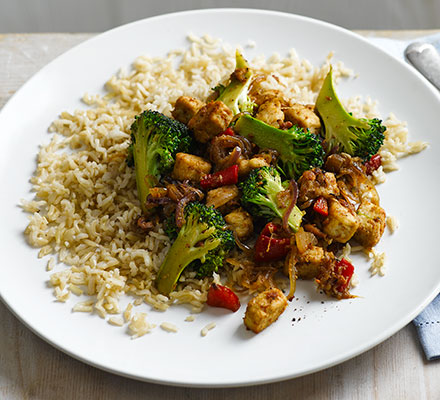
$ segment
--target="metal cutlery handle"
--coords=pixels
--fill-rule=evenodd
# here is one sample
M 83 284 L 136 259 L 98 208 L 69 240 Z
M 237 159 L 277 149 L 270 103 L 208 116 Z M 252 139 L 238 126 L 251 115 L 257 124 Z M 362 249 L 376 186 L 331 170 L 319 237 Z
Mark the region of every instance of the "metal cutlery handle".
M 420 71 L 436 88 L 440 90 L 440 54 L 432 44 L 420 42 L 414 42 L 407 47 L 405 51 L 405 55 L 412 65 Z

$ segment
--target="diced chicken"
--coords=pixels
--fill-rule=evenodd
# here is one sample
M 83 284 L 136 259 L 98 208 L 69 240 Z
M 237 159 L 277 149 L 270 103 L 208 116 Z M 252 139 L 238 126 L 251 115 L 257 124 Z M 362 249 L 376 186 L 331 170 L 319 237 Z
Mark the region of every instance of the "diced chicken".
M 215 208 L 219 208 L 225 205 L 232 200 L 237 199 L 239 195 L 239 191 L 236 185 L 228 185 L 213 189 L 208 191 L 206 199 L 206 206 L 212 206 Z
M 282 110 L 282 105 L 280 99 L 275 98 L 261 104 L 256 115 L 256 118 L 274 127 L 279 128 L 280 126 L 279 120 L 281 122 L 285 121 L 284 120 L 284 114 Z
M 187 96 L 182 96 L 177 99 L 174 108 L 172 112 L 172 116 L 177 120 L 187 125 L 191 118 L 204 106 L 203 102 L 196 98 Z
M 309 249 L 299 256 L 296 266 L 297 273 L 299 278 L 306 279 L 312 279 L 316 277 L 322 264 L 326 258 L 326 253 L 322 247 L 314 246 Z
M 310 200 L 313 200 L 321 196 L 327 198 L 339 195 L 339 190 L 336 178 L 334 174 L 330 172 L 325 172 L 317 168 L 317 169 L 305 171 L 298 181 L 299 192 L 298 203 L 302 204 Z
M 305 105 L 296 103 L 289 107 L 284 109 L 284 119 L 293 123 L 305 129 L 309 129 L 311 133 L 316 133 L 320 129 L 321 125 L 319 117 L 315 114 L 313 105 Z
M 239 240 L 246 240 L 252 235 L 253 231 L 253 220 L 251 215 L 247 212 L 241 208 L 238 208 L 225 216 L 224 218 L 230 229 L 235 232 Z
M 295 235 L 295 241 L 292 245 L 291 250 L 293 254 L 293 260 L 298 278 L 305 279 L 312 279 L 317 277 L 322 266 L 330 260 L 334 259 L 334 255 L 332 252 L 324 250 L 323 248 L 317 245 L 318 241 L 316 237 L 313 233 L 306 231 L 301 227 Z M 284 273 L 289 276 L 290 263 L 284 263 Z
M 188 122 L 188 127 L 193 130 L 194 134 L 196 140 L 202 143 L 206 143 L 212 138 L 225 130 L 233 119 L 233 113 L 222 101 L 214 101 L 203 106 Z
M 250 159 L 249 160 L 245 159 L 240 160 L 238 166 L 239 164 L 239 175 L 242 177 L 248 175 L 251 171 L 251 170 L 265 166 L 270 166 L 270 164 L 265 158 L 261 157 L 254 157 Z
M 338 200 L 332 198 L 328 200 L 329 208 L 329 214 L 323 222 L 323 230 L 329 237 L 338 242 L 342 243 L 346 243 L 352 238 L 359 226 L 359 218 L 351 209 L 342 205 Z
M 386 221 L 386 213 L 380 206 L 368 201 L 362 202 L 357 211 L 360 223 L 354 237 L 360 244 L 366 248 L 372 248 L 378 243 L 384 232 Z
M 278 318 L 284 311 L 288 303 L 286 296 L 277 288 L 271 288 L 266 290 L 255 297 L 248 303 L 244 319 L 244 323 L 248 329 L 252 330 L 255 333 L 259 333 L 276 321 Z
M 179 180 L 189 180 L 195 182 L 199 182 L 202 176 L 208 174 L 211 170 L 211 164 L 203 158 L 191 154 L 183 153 L 176 153 L 176 159 L 175 164 L 172 173 L 172 178 Z
M 266 80 L 266 75 L 259 75 L 253 80 L 249 93 L 249 95 L 252 101 L 259 106 L 260 106 L 265 102 L 275 99 L 282 101 L 283 106 L 287 106 L 289 102 L 284 98 L 284 94 L 280 90 L 268 89 L 264 83 Z

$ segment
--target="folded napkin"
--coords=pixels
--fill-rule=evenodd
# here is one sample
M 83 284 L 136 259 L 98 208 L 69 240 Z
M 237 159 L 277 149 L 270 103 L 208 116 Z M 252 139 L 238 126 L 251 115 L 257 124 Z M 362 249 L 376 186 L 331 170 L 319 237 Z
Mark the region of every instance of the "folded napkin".
M 428 360 L 440 359 L 440 293 L 415 319 L 413 322 L 416 327 L 422 347 Z M 404 51 L 411 41 L 406 41 L 383 38 L 370 37 L 368 40 L 385 51 L 389 54 L 401 60 L 405 60 Z M 440 33 L 434 35 L 418 39 L 418 40 L 431 43 L 440 51 Z
M 440 293 L 413 321 L 418 332 L 420 341 L 428 360 L 433 360 L 440 359 Z

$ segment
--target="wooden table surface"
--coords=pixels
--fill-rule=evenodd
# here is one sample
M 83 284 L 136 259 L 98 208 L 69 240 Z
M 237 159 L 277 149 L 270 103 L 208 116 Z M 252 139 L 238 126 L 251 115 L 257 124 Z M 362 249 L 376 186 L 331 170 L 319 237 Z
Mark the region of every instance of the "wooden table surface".
M 429 362 L 425 361 L 414 327 L 410 324 L 380 345 L 350 361 L 317 373 L 283 382 L 251 387 L 227 389 L 205 389 L 179 388 L 139 382 L 108 373 L 82 363 L 57 350 L 35 335 L 13 316 L 0 301 L 0 400 L 31 399 L 57 400 L 70 399 L 205 399 L 210 400 L 227 398 L 244 400 L 275 399 L 415 399 L 440 399 L 440 361 Z M 93 36 L 92 34 L 8 34 L 0 35 L 0 109 L 12 95 L 31 76 L 55 57 L 75 45 Z M 410 39 L 435 32 L 431 31 L 379 31 L 373 32 L 361 31 L 360 34 L 401 39 Z

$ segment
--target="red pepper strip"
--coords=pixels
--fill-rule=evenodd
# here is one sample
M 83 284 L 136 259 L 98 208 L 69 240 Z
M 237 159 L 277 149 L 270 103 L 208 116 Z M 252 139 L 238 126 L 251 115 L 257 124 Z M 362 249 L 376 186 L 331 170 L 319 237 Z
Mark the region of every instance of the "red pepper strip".
M 236 184 L 238 181 L 238 165 L 235 164 L 223 170 L 210 174 L 206 175 L 201 179 L 200 184 L 202 188 L 206 190 L 228 185 Z
M 377 170 L 381 165 L 382 163 L 380 154 L 374 154 L 369 161 L 365 162 L 366 170 L 367 175 L 371 175 L 373 171 Z
M 328 216 L 328 204 L 327 200 L 323 197 L 321 196 L 316 199 L 313 206 L 313 210 L 323 216 Z
M 279 260 L 283 258 L 288 254 L 290 246 L 290 238 L 275 238 L 274 235 L 278 232 L 282 230 L 281 225 L 275 224 L 271 222 L 265 226 L 257 239 L 255 246 L 255 254 L 254 258 L 256 262 L 268 261 L 272 261 Z
M 226 135 L 231 136 L 235 136 L 235 133 L 232 128 L 227 128 L 226 130 L 217 135 L 217 136 Z
M 354 273 L 354 266 L 348 261 L 344 258 L 343 258 L 335 263 L 338 268 L 339 272 L 346 280 L 346 282 L 340 285 L 337 289 L 339 292 L 343 292 L 348 286 L 351 279 Z
M 208 306 L 225 308 L 235 312 L 240 308 L 240 302 L 238 297 L 232 290 L 227 287 L 213 283 L 210 288 L 207 295 L 207 302 Z

